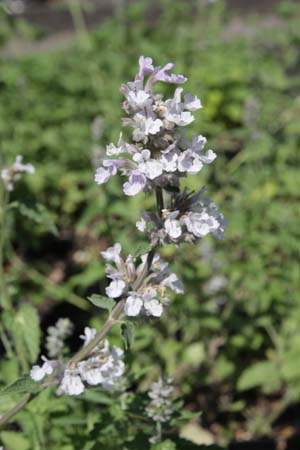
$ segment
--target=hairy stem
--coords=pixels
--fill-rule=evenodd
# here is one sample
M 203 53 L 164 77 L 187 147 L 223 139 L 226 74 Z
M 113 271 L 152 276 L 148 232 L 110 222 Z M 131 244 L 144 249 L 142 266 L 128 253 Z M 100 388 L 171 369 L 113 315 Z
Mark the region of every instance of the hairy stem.
M 125 300 L 120 300 L 116 305 L 112 311 L 109 318 L 91 341 L 74 355 L 69 361 L 67 367 L 72 368 L 76 363 L 89 356 L 89 355 L 97 345 L 101 342 L 111 329 L 118 320 L 123 313 Z

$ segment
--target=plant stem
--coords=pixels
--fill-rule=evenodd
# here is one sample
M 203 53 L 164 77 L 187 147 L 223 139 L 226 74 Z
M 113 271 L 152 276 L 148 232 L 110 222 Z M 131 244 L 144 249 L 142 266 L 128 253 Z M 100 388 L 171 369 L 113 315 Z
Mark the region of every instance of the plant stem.
M 23 397 L 21 401 L 20 401 L 12 408 L 7 412 L 4 415 L 0 416 L 0 428 L 2 428 L 5 424 L 9 422 L 11 418 L 13 418 L 18 412 L 22 410 L 25 406 L 33 397 L 33 395 L 32 394 L 28 394 L 24 397 Z
M 162 211 L 164 208 L 164 204 L 163 193 L 162 188 L 158 187 L 156 187 L 156 194 L 157 210 L 160 217 L 162 216 Z
M 1 194 L 0 205 L 1 218 L 0 239 L 0 303 L 3 308 L 7 310 L 10 309 L 10 304 L 7 289 L 4 270 L 4 266 L 5 254 L 4 255 L 6 232 L 6 218 L 7 208 L 9 201 L 9 192 L 5 187 L 3 183 L 0 183 Z
M 91 341 L 74 355 L 70 360 L 67 365 L 67 367 L 72 368 L 75 364 L 88 356 L 97 345 L 101 342 L 121 316 L 123 312 L 125 302 L 122 298 L 116 305 L 112 311 L 109 318 Z

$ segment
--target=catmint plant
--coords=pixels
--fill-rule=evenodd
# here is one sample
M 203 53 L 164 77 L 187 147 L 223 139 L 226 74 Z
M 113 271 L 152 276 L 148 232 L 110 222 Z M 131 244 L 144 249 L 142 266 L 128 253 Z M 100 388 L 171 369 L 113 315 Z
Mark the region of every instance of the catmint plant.
M 180 181 L 182 177 L 198 174 L 206 164 L 212 163 L 217 155 L 211 150 L 204 152 L 206 138 L 201 135 L 194 135 L 190 141 L 185 137 L 185 127 L 194 121 L 193 112 L 202 107 L 200 100 L 191 94 L 182 95 L 183 87 L 176 87 L 173 98 L 164 99 L 163 95 L 154 91 L 158 82 L 182 84 L 188 80 L 182 75 L 171 73 L 175 65 L 169 63 L 162 67 L 154 66 L 151 58 L 141 56 L 135 80 L 121 86 L 121 91 L 125 98 L 123 105 L 126 116 L 123 120 L 123 125 L 132 129 L 132 142 L 124 141 L 121 133 L 117 145 L 109 144 L 106 149 L 107 158 L 103 158 L 95 176 L 96 183 L 103 184 L 118 173 L 127 178 L 122 187 L 124 194 L 130 196 L 144 192 L 148 194 L 156 192 L 157 211 L 144 211 L 137 223 L 138 230 L 148 236 L 150 243 L 150 251 L 137 257 L 130 254 L 125 258 L 121 255 L 121 244 L 117 243 L 100 253 L 106 262 L 105 270 L 109 283 L 105 290 L 107 297 L 114 306 L 104 330 L 97 333 L 87 329 L 84 348 L 68 363 L 44 360 L 43 366 L 34 366 L 31 371 L 31 377 L 37 381 L 50 377 L 49 382 L 58 384 L 57 394 L 78 395 L 83 392 L 86 385 L 112 386 L 115 379 L 124 374 L 123 352 L 114 346 L 110 352 L 108 341 L 104 340 L 104 348 L 100 344 L 116 320 L 125 317 L 160 317 L 168 304 L 170 291 L 180 294 L 184 293 L 182 284 L 175 273 L 169 272 L 168 264 L 162 260 L 157 252 L 158 246 L 173 243 L 178 245 L 182 242 L 193 242 L 212 232 L 218 239 L 223 237 L 225 222 L 223 215 L 218 213 L 216 205 L 207 198 L 203 198 L 204 188 L 195 193 L 180 189 Z
M 100 253 L 105 262 L 105 271 L 109 281 L 105 291 L 106 297 L 97 295 L 91 298 L 92 303 L 105 308 L 109 311 L 109 317 L 99 331 L 86 327 L 82 336 L 83 346 L 69 361 L 63 358 L 64 341 L 71 331 L 70 323 L 60 321 L 48 330 L 46 345 L 50 359 L 42 355 L 42 364 L 32 366 L 30 373 L 30 378 L 44 387 L 55 385 L 57 395 L 81 395 L 87 387 L 100 386 L 105 389 L 117 389 L 126 373 L 123 349 L 109 344 L 107 336 L 113 326 L 121 323 L 123 327 L 132 320 L 161 318 L 170 301 L 170 293 L 183 294 L 183 285 L 175 273 L 169 270 L 168 263 L 161 258 L 158 252 L 159 247 L 169 244 L 194 243 L 210 233 L 220 239 L 223 235 L 226 221 L 213 202 L 204 196 L 205 190 L 202 186 L 197 193 L 180 188 L 182 178 L 197 175 L 216 159 L 216 155 L 210 148 L 205 152 L 206 138 L 201 135 L 194 135 L 189 141 L 184 129 L 195 120 L 193 113 L 202 107 L 201 100 L 189 93 L 184 94 L 182 86 L 188 79 L 180 74 L 173 73 L 174 64 L 168 62 L 164 67 L 154 66 L 151 58 L 140 56 L 137 73 L 134 80 L 121 86 L 121 92 L 124 96 L 123 109 L 125 113 L 122 124 L 131 130 L 131 138 L 127 143 L 121 134 L 116 145 L 112 143 L 106 147 L 106 154 L 95 173 L 95 182 L 101 185 L 119 173 L 124 178 L 123 191 L 126 196 L 133 196 L 143 193 L 147 195 L 155 194 L 156 210 L 142 212 L 136 223 L 137 228 L 149 243 L 147 251 L 123 255 L 121 244 L 117 242 Z M 169 381 L 160 380 L 151 387 L 150 396 L 151 400 L 147 408 L 147 413 L 159 426 L 170 418 L 172 388 Z M 175 85 L 173 97 L 166 99 L 158 92 L 160 83 Z M 15 179 L 15 170 L 4 169 L 1 175 L 9 190 Z M 33 168 L 19 165 L 19 171 L 31 172 Z

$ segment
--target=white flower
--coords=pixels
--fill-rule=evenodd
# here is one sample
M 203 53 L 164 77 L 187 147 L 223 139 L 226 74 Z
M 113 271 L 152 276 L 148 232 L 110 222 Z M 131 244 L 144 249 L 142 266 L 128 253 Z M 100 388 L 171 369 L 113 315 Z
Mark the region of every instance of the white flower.
M 178 154 L 174 151 L 167 151 L 169 152 L 164 152 L 160 158 L 160 160 L 163 166 L 163 169 L 168 172 L 175 172 L 177 169 L 177 164 Z
M 207 142 L 207 140 L 204 136 L 200 135 L 193 135 L 191 145 L 191 149 L 195 152 L 199 154 L 200 154 Z
M 142 302 L 141 298 L 130 296 L 126 299 L 124 310 L 125 308 L 125 315 L 133 317 L 138 316 L 141 311 L 143 304 L 143 300 Z
M 187 150 L 186 150 L 179 156 L 178 161 L 178 170 L 181 172 L 185 172 L 193 174 L 199 172 L 203 166 L 203 165 L 198 156 L 198 155 L 189 149 Z
M 13 165 L 13 169 L 17 172 L 26 172 L 30 174 L 33 174 L 35 171 L 35 169 L 33 165 L 31 164 L 24 164 L 22 163 L 23 157 L 20 155 L 18 155 L 14 164 Z
M 122 280 L 113 280 L 107 288 L 106 286 L 106 294 L 111 298 L 117 298 L 121 296 L 126 286 L 126 283 Z
M 166 116 L 167 120 L 174 123 L 179 126 L 186 126 L 193 122 L 195 119 L 191 112 L 187 111 L 184 111 L 178 114 L 176 113 L 167 113 Z
M 35 381 L 41 381 L 47 374 L 48 373 L 44 370 L 43 366 L 34 365 L 31 369 L 30 372 L 30 377 Z
M 41 381 L 45 376 L 53 374 L 56 364 L 56 362 L 53 362 L 49 361 L 44 357 L 41 358 L 45 361 L 42 366 L 35 365 L 31 368 L 30 373 L 30 377 L 35 381 Z
M 106 147 L 106 151 L 107 155 L 111 156 L 112 155 L 118 155 L 127 151 L 126 144 L 122 139 L 122 133 L 120 133 L 120 134 L 117 146 L 116 146 L 112 143 L 111 143 Z
M 114 346 L 110 350 L 109 343 L 106 339 L 104 342 L 104 347 L 98 351 L 96 355 L 89 358 L 85 361 L 79 362 L 79 370 L 82 380 L 86 381 L 88 384 L 93 386 L 101 384 L 104 388 L 113 387 L 116 379 L 123 375 L 125 368 L 124 362 L 122 360 L 124 356 L 123 350 Z
M 189 93 L 188 92 L 185 96 L 184 94 L 184 107 L 190 111 L 195 111 L 203 107 L 202 106 L 200 99 L 199 99 L 195 96 Z
M 163 122 L 159 119 L 154 119 L 150 117 L 146 117 L 142 114 L 138 113 L 134 115 L 133 122 L 134 129 L 133 134 L 133 139 L 138 142 L 140 141 L 147 142 L 147 135 L 154 135 L 158 133 L 163 125 Z
M 133 170 L 130 175 L 128 180 L 129 181 L 124 183 L 123 188 L 124 193 L 129 196 L 133 196 L 141 192 L 144 188 L 146 184 L 146 178 L 144 174 L 137 170 Z
M 133 156 L 133 160 L 138 163 L 143 163 L 151 158 L 151 154 L 150 150 L 146 149 L 145 149 L 140 152 L 135 153 Z
M 215 160 L 217 156 L 215 152 L 213 150 L 209 149 L 206 154 L 203 154 L 199 155 L 199 157 L 203 163 L 210 164 Z
M 163 124 L 163 123 L 160 119 L 156 119 L 154 120 L 151 118 L 147 118 L 145 121 L 145 133 L 146 135 L 150 134 L 153 135 L 157 134 L 160 130 L 160 129 Z
M 15 162 L 12 165 L 2 168 L 0 175 L 4 183 L 6 191 L 13 191 L 14 185 L 14 183 L 20 179 L 23 172 L 25 173 L 32 174 L 35 172 L 35 167 L 31 164 L 23 164 L 22 162 L 23 158 L 21 155 L 17 155 Z
M 172 239 L 176 239 L 181 236 L 182 232 L 181 226 L 179 221 L 178 220 L 166 219 L 164 226 L 168 234 Z
M 183 286 L 181 281 L 180 281 L 175 273 L 171 273 L 169 276 L 164 279 L 161 283 L 161 285 L 168 287 L 178 294 L 183 294 L 184 292 Z
M 156 299 L 152 299 L 144 303 L 144 307 L 148 315 L 151 315 L 155 317 L 159 317 L 161 316 L 163 311 L 163 307 L 161 303 Z
M 151 180 L 152 180 L 160 176 L 163 172 L 163 167 L 162 163 L 157 160 L 153 159 L 151 159 L 144 164 L 145 168 L 145 175 Z
M 143 219 L 145 218 L 141 218 L 140 220 L 136 222 L 136 226 L 137 228 L 140 232 L 144 232 L 146 228 L 146 224 L 147 225 L 145 220 Z
M 110 247 L 106 250 L 101 252 L 102 257 L 107 261 L 112 261 L 116 262 L 119 261 L 120 257 L 121 250 L 122 248 L 120 243 L 117 243 L 113 245 L 115 246 Z
M 62 380 L 57 392 L 59 395 L 63 394 L 72 396 L 73 395 L 79 395 L 83 393 L 84 391 L 84 385 L 79 375 L 75 372 L 71 370 L 65 370 Z
M 138 92 L 130 91 L 128 94 L 127 99 L 129 103 L 134 109 L 138 108 L 142 108 L 148 104 L 152 102 L 151 101 L 149 94 L 142 90 L 136 91 Z
M 101 372 L 101 367 L 99 361 L 99 357 L 92 357 L 85 361 L 84 361 L 79 364 L 80 374 L 81 374 L 82 380 L 86 381 L 88 384 L 94 386 L 100 384 L 104 381 L 104 378 Z
M 219 228 L 219 224 L 218 220 L 214 217 L 205 212 L 199 213 L 189 212 L 183 219 L 187 227 L 188 231 L 195 235 L 197 237 L 202 237 L 213 231 L 217 230 Z
M 96 183 L 98 184 L 102 184 L 106 183 L 109 179 L 111 175 L 110 171 L 102 167 L 99 167 L 96 171 L 95 178 L 94 178 Z
M 84 335 L 80 335 L 80 340 L 81 338 L 84 342 L 84 346 L 88 345 L 94 338 L 97 332 L 95 328 L 85 327 L 84 330 Z

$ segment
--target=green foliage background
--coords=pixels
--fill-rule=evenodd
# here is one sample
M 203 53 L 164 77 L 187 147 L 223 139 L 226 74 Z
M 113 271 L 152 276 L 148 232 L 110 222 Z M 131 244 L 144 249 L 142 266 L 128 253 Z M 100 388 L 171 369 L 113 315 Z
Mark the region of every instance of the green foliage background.
M 191 128 L 193 132 L 204 134 L 218 155 L 215 163 L 189 182 L 190 187 L 197 189 L 204 184 L 229 221 L 224 242 L 206 239 L 198 246 L 187 246 L 179 250 L 170 247 L 161 251 L 184 281 L 186 294 L 173 299 L 168 313 L 160 323 L 143 324 L 136 329 L 136 338 L 127 360 L 136 383 L 142 388 L 163 369 L 174 376 L 184 395 L 189 409 L 202 412 L 203 423 L 207 426 L 217 422 L 219 435 L 225 439 L 233 435 L 235 430 L 245 426 L 253 435 L 271 432 L 273 421 L 286 405 L 300 400 L 300 278 L 299 261 L 300 243 L 299 172 L 300 112 L 300 47 L 299 8 L 296 3 L 284 2 L 278 10 L 276 29 L 260 26 L 259 18 L 249 21 L 251 32 L 238 33 L 230 32 L 228 13 L 220 0 L 210 6 L 200 2 L 171 2 L 164 0 L 160 17 L 151 24 L 145 18 L 144 4 L 138 3 L 126 10 L 120 9 L 88 36 L 83 32 L 69 48 L 15 58 L 2 58 L 0 78 L 0 150 L 7 164 L 19 153 L 36 166 L 36 174 L 18 185 L 12 197 L 22 206 L 11 210 L 9 217 L 12 243 L 7 273 L 12 283 L 11 293 L 20 315 L 29 313 L 27 304 L 37 306 L 42 320 L 42 330 L 57 315 L 70 315 L 80 331 L 87 322 L 99 326 L 105 317 L 84 299 L 93 292 L 103 292 L 106 283 L 99 251 L 116 240 L 121 242 L 126 252 L 132 252 L 139 238 L 134 225 L 140 210 L 151 207 L 153 200 L 141 195 L 136 198 L 123 197 L 119 178 L 100 188 L 93 181 L 95 155 L 111 141 L 117 142 L 120 129 L 121 104 L 120 83 L 133 79 L 139 54 L 150 55 L 158 65 L 174 60 L 178 72 L 188 76 L 187 91 L 199 95 L 204 106 Z M 24 413 L 19 414 L 25 433 L 3 432 L 2 439 L 19 439 L 16 444 L 5 444 L 15 450 L 59 448 L 63 450 L 92 449 L 94 440 L 86 444 L 86 419 L 93 438 L 97 436 L 96 409 L 87 398 L 80 403 L 73 399 L 55 399 L 46 391 L 28 407 L 30 417 L 36 416 L 34 425 Z M 120 411 L 111 410 L 102 413 L 107 423 L 101 444 L 111 445 L 111 417 L 119 417 L 122 429 L 128 426 Z M 1 383 L 6 384 L 15 380 L 20 370 L 15 362 L 1 359 Z M 26 357 L 25 366 L 32 363 L 38 354 L 35 343 Z M 210 287 L 216 276 L 227 281 L 218 292 Z M 90 129 L 97 116 L 101 129 L 98 138 Z M 274 401 L 264 410 L 259 407 L 261 398 Z M 114 436 L 115 444 L 123 445 L 119 430 Z M 119 343 L 117 330 L 111 339 Z M 80 344 L 74 337 L 73 348 Z M 46 435 L 50 423 L 53 431 Z

